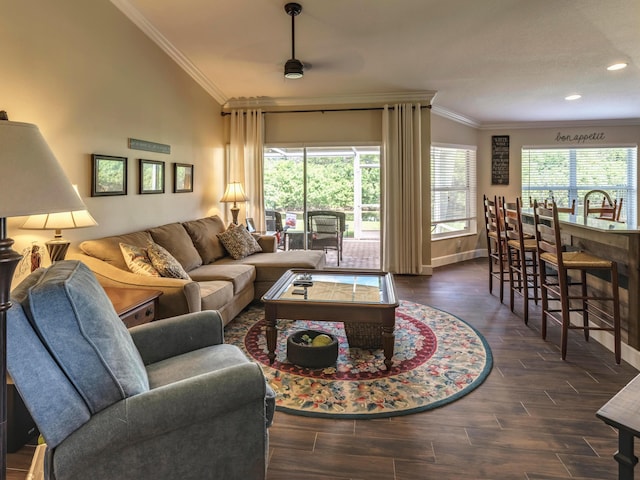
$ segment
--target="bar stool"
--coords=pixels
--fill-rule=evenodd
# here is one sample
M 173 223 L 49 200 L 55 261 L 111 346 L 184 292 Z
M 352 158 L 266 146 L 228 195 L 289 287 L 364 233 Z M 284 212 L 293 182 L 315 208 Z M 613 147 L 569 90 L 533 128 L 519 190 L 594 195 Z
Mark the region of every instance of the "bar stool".
M 503 206 L 509 275 L 510 291 L 510 310 L 514 312 L 514 297 L 516 293 L 523 297 L 524 304 L 523 309 L 524 323 L 528 325 L 529 309 L 529 301 L 533 300 L 537 305 L 539 297 L 538 289 L 539 279 L 537 255 L 537 243 L 535 237 L 526 233 L 523 229 L 520 198 L 516 198 L 516 202 L 503 202 Z
M 504 235 L 502 218 L 500 205 L 496 196 L 491 200 L 484 194 L 484 207 L 486 230 L 486 238 L 489 262 L 489 291 L 493 295 L 493 282 L 495 278 L 498 282 L 499 286 L 499 296 L 500 302 L 503 302 L 504 292 L 504 285 L 508 279 L 506 275 L 508 271 L 506 252 L 506 240 Z
M 586 342 L 589 341 L 589 330 L 613 331 L 615 360 L 619 364 L 621 360 L 621 335 L 617 263 L 581 251 L 566 251 L 561 242 L 560 228 L 557 207 L 554 202 L 550 209 L 534 203 L 534 220 L 536 235 L 542 304 L 542 338 L 546 339 L 548 316 L 560 324 L 562 329 L 561 340 L 562 359 L 566 360 L 568 329 L 583 329 Z M 592 294 L 587 283 L 588 273 L 595 270 L 608 271 L 610 276 L 611 294 Z M 570 322 L 570 312 L 582 312 L 583 321 L 581 326 Z M 549 305 L 550 300 L 560 302 L 560 309 L 552 309 Z M 612 303 L 613 314 L 603 308 L 608 302 Z M 578 271 L 579 275 L 570 276 L 569 271 Z
M 557 207 L 557 211 L 560 213 L 564 213 L 575 214 L 575 207 L 576 201 L 574 198 L 571 203 L 571 206 L 567 207 Z M 546 205 L 547 208 L 551 207 L 549 206 L 551 205 Z

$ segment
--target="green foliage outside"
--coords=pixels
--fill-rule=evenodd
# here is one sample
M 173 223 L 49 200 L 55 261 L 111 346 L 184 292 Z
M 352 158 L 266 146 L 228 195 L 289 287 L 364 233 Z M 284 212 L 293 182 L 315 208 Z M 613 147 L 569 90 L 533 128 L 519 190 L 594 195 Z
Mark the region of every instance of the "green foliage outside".
M 354 172 L 353 157 L 335 157 L 310 157 L 307 162 L 307 210 L 333 210 L 345 212 L 347 216 L 347 222 L 353 222 L 354 196 Z M 301 220 L 304 209 L 304 162 L 302 156 L 290 157 L 265 158 L 264 171 L 264 187 L 265 209 L 298 213 Z M 362 168 L 362 204 L 376 205 L 372 211 L 365 211 L 362 218 L 371 229 L 379 229 L 380 173 L 380 168 Z M 370 155 L 361 155 L 361 163 L 378 165 L 378 156 Z
M 577 199 L 579 204 L 588 190 L 601 189 L 606 191 L 614 198 L 628 198 L 635 182 L 629 176 L 629 149 L 625 148 L 569 148 L 567 149 L 533 149 L 523 152 L 522 171 L 523 199 L 528 202 L 529 197 L 541 201 L 548 199 L 552 196 L 559 205 L 569 205 L 570 199 Z

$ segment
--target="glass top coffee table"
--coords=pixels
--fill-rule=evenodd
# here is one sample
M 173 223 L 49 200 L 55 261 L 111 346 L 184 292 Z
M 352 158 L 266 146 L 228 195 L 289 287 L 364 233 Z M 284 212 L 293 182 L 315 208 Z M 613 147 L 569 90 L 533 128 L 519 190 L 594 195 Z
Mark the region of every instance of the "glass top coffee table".
M 345 323 L 345 330 L 351 347 L 374 348 L 383 347 L 386 368 L 391 368 L 394 349 L 395 310 L 398 305 L 393 277 L 391 273 L 338 270 L 309 270 L 293 269 L 286 272 L 262 298 L 265 304 L 266 335 L 269 363 L 275 362 L 277 339 L 277 319 L 306 320 L 341 322 Z

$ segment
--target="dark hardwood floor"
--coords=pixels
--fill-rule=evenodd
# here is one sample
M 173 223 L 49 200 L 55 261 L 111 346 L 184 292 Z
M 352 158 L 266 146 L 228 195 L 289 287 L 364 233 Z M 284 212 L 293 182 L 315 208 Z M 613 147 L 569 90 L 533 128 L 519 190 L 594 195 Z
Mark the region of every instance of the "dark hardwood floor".
M 270 432 L 270 460 L 268 475 L 269 480 L 332 480 L 499 479 L 617 479 L 617 464 L 612 457 L 617 449 L 617 432 L 595 417 L 595 412 L 612 396 L 639 372 L 628 364 L 616 365 L 612 353 L 593 340 L 587 344 L 580 332 L 572 332 L 566 362 L 560 359 L 558 326 L 551 325 L 547 341 L 540 339 L 539 307 L 532 306 L 528 327 L 522 321 L 522 300 L 516 297 L 515 314 L 495 296 L 488 293 L 487 259 L 479 259 L 436 269 L 432 277 L 396 276 L 397 295 L 402 299 L 430 305 L 456 315 L 476 327 L 489 342 L 494 358 L 493 370 L 483 385 L 455 403 L 424 413 L 378 420 L 331 420 L 302 417 L 278 412 Z
M 413 415 L 374 420 L 332 420 L 302 417 L 278 412 L 270 432 L 269 480 L 372 480 L 461 479 L 486 480 L 513 479 L 544 480 L 617 479 L 617 465 L 612 456 L 617 449 L 617 432 L 595 417 L 595 412 L 612 396 L 639 372 L 628 364 L 616 365 L 613 354 L 594 341 L 586 343 L 580 332 L 572 331 L 566 362 L 560 359 L 558 327 L 551 324 L 547 342 L 540 339 L 538 307 L 532 306 L 528 327 L 522 321 L 521 299 L 517 298 L 515 315 L 495 296 L 488 293 L 487 259 L 479 259 L 436 269 L 433 276 L 396 276 L 397 291 L 401 299 L 427 304 L 454 314 L 476 327 L 490 343 L 494 359 L 493 370 L 483 385 L 458 401 L 438 409 Z M 24 480 L 33 451 L 32 447 L 26 447 L 18 453 L 9 455 L 9 480 Z

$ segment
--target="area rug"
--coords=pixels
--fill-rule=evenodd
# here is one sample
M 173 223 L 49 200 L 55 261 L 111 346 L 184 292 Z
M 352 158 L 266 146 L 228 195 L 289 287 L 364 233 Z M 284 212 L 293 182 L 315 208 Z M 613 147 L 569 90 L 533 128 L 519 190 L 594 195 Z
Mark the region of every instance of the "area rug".
M 470 325 L 449 313 L 424 305 L 402 301 L 396 311 L 395 348 L 392 369 L 386 370 L 382 349 L 369 350 L 349 347 L 342 322 L 329 322 L 278 320 L 278 334 L 277 357 L 272 366 L 268 361 L 265 334 L 264 307 L 253 305 L 225 327 L 225 342 L 239 346 L 262 367 L 266 377 L 277 395 L 276 410 L 298 415 L 334 418 L 356 419 L 389 417 L 410 414 L 444 406 L 471 392 L 483 382 L 492 368 L 492 355 L 486 340 Z M 288 362 L 286 355 L 286 340 L 289 335 L 304 329 L 321 330 L 335 335 L 340 343 L 336 366 L 315 370 L 299 367 Z

